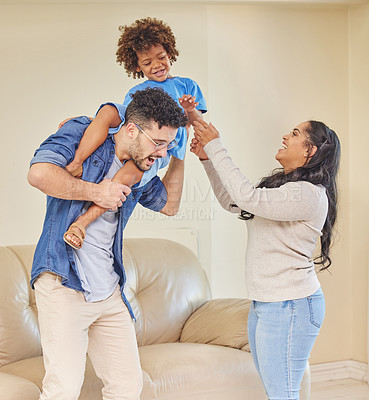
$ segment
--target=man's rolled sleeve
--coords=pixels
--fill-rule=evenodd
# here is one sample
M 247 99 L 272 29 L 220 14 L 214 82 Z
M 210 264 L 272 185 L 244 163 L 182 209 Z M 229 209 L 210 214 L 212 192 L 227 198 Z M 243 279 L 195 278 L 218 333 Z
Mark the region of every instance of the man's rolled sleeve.
M 139 203 L 143 206 L 150 209 L 150 210 L 159 212 L 166 205 L 167 201 L 167 191 L 164 185 L 157 175 L 156 177 L 151 180 L 146 186 L 144 191 L 140 198 Z
M 49 163 L 54 164 L 64 169 L 67 164 L 67 159 L 61 154 L 59 154 L 51 150 L 38 150 L 33 157 L 30 162 L 30 166 L 37 163 Z
M 77 147 L 85 130 L 92 121 L 86 117 L 78 117 L 67 122 L 55 133 L 48 137 L 35 152 L 30 164 L 32 165 L 36 163 L 51 163 L 63 168 L 73 160 L 75 153 Z

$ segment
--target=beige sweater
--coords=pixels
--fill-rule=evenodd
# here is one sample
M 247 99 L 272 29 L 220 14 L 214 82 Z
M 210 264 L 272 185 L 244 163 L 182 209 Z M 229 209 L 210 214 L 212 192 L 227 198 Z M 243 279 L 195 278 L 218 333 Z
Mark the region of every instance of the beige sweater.
M 278 188 L 255 188 L 233 163 L 219 138 L 210 142 L 203 148 L 210 159 L 202 162 L 211 183 L 214 192 L 221 206 L 228 211 L 238 214 L 242 209 L 255 215 L 252 220 L 247 221 L 248 237 L 246 256 L 246 279 L 247 297 L 253 300 L 268 302 L 281 301 L 302 298 L 313 294 L 320 286 L 314 269 L 313 252 L 327 216 L 328 200 L 323 186 L 301 181 L 287 183 Z M 237 207 L 230 206 L 235 203 Z

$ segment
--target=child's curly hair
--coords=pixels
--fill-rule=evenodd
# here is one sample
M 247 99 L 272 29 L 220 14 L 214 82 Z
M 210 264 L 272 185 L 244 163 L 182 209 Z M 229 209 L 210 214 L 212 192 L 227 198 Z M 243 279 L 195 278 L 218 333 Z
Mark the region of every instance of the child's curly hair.
M 152 45 L 162 45 L 169 57 L 171 64 L 176 61 L 179 53 L 176 47 L 175 38 L 171 29 L 168 25 L 161 20 L 148 17 L 135 21 L 131 26 L 118 26 L 121 33 L 118 43 L 118 49 L 116 53 L 117 57 L 116 61 L 121 65 L 123 63 L 128 76 L 133 75 L 133 78 L 140 78 L 144 77 L 143 71 L 137 71 L 138 63 L 138 58 L 136 52 L 140 52 L 147 51 Z

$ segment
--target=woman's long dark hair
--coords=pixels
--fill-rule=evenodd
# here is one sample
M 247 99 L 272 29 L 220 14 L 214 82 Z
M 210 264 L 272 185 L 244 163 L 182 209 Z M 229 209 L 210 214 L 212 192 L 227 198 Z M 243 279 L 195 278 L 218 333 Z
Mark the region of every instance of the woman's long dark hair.
M 316 146 L 317 150 L 313 156 L 302 166 L 286 174 L 283 169 L 274 170 L 271 175 L 263 178 L 257 186 L 259 188 L 276 188 L 288 182 L 302 181 L 306 181 L 316 185 L 320 184 L 326 188 L 326 192 L 328 199 L 328 211 L 326 220 L 322 230 L 322 235 L 320 238 L 320 255 L 313 260 L 315 264 L 321 265 L 320 271 L 328 268 L 331 264 L 331 260 L 329 254 L 332 237 L 332 230 L 336 220 L 337 212 L 337 192 L 336 177 L 339 165 L 340 157 L 340 142 L 335 132 L 327 127 L 324 123 L 317 121 L 308 121 L 307 134 L 307 140 L 309 147 Z M 254 215 L 246 211 L 241 211 L 240 218 L 244 220 L 248 220 L 253 219 Z

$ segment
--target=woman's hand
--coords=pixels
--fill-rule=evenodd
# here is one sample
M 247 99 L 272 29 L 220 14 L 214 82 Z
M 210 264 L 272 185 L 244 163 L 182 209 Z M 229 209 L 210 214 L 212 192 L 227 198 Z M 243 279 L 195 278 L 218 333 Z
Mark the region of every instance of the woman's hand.
M 218 131 L 217 130 L 211 123 L 207 124 L 204 120 L 198 120 L 193 122 L 195 140 L 196 138 L 203 147 L 209 142 L 219 137 L 220 136 Z
M 194 138 L 191 140 L 190 147 L 190 151 L 200 158 L 200 160 L 206 160 L 208 159 L 207 155 L 204 150 L 202 145 L 200 143 L 196 138 Z

